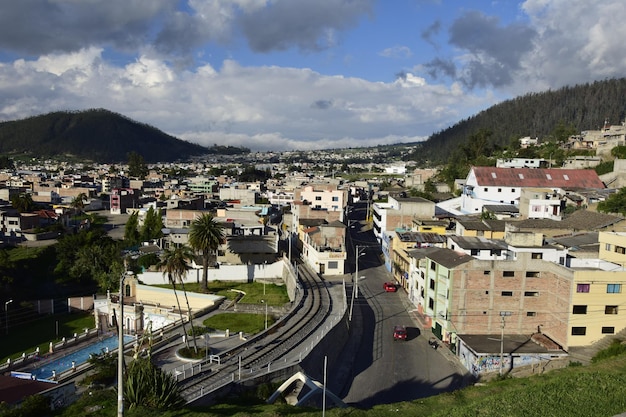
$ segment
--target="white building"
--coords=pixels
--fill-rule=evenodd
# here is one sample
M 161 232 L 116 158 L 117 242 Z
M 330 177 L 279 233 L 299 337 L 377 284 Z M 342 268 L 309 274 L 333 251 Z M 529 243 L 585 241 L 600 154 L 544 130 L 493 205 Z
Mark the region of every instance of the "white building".
M 554 189 L 562 188 L 566 189 L 573 188 L 604 189 L 605 185 L 594 170 L 588 170 L 544 169 L 508 168 L 486 167 L 472 167 L 468 175 L 461 199 L 461 212 L 468 214 L 479 214 L 485 204 L 510 204 L 518 206 L 522 188 L 531 187 L 540 187 Z

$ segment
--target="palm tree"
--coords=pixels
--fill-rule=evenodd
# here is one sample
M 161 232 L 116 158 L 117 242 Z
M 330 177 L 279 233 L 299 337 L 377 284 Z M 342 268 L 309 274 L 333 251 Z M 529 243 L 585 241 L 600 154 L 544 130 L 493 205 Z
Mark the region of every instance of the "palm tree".
M 201 252 L 202 256 L 202 265 L 203 269 L 202 282 L 202 290 L 208 293 L 208 276 L 209 254 L 216 251 L 224 239 L 224 233 L 222 225 L 216 222 L 213 216 L 209 213 L 204 213 L 192 222 L 189 233 L 189 243 L 193 249 Z
M 71 202 L 70 204 L 77 212 L 82 213 L 84 209 L 85 203 L 85 201 L 89 199 L 88 198 L 85 193 L 79 193 Z
M 179 246 L 178 247 L 166 249 L 162 256 L 160 261 L 157 265 L 158 268 L 163 270 L 163 277 L 167 276 L 168 280 L 173 288 L 179 310 L 182 325 L 184 334 L 187 335 L 187 331 L 185 325 L 182 315 L 182 311 L 176 289 L 176 283 L 180 282 L 186 302 L 188 314 L 191 321 L 192 317 L 188 299 L 184 284 L 184 277 L 188 268 L 188 262 L 193 258 L 193 254 L 188 246 Z M 196 352 L 198 350 L 195 338 L 195 330 L 191 322 L 191 335 L 194 343 L 194 348 Z M 186 347 L 189 348 L 189 344 L 185 336 Z

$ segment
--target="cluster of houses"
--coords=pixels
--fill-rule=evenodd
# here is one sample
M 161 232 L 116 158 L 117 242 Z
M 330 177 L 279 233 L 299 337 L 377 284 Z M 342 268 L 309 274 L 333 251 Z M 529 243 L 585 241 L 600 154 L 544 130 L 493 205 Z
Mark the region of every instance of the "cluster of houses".
M 0 208 L 0 220 L 5 237 L 25 238 L 36 222 L 64 219 L 68 214 L 72 197 L 86 195 L 85 209 L 106 209 L 114 216 L 138 212 L 140 223 L 150 207 L 162 213 L 164 237 L 157 244 L 162 249 L 169 245 L 187 243 L 189 226 L 204 210 L 211 210 L 227 237 L 216 253 L 213 276 L 224 275 L 228 266 L 270 265 L 292 254 L 288 240 L 297 245 L 302 259 L 324 277 L 348 274 L 347 213 L 351 203 L 367 201 L 368 217 L 363 226 L 370 226 L 381 247 L 383 263 L 432 332 L 453 348 L 469 369 L 478 374 L 509 366 L 576 353 L 582 358 L 589 347 L 626 334 L 622 308 L 626 297 L 621 285 L 626 284 L 626 230 L 622 216 L 597 213 L 593 208 L 626 182 L 626 161 L 616 159 L 614 172 L 599 177 L 593 169 L 551 168 L 548 160 L 512 159 L 499 161 L 496 167 L 472 167 L 467 177 L 457 181 L 457 197 L 437 202 L 406 195 L 409 188 L 420 188 L 436 171 L 391 166 L 392 175 L 402 178 L 402 187 L 383 192 L 374 180 L 351 181 L 292 172 L 279 179 L 243 183 L 226 176 L 203 175 L 201 163 L 188 169 L 200 173 L 183 180 L 173 180 L 153 169 L 145 180 L 131 180 L 102 166 L 96 175 L 68 175 L 52 179 L 40 173 L 0 176 L 7 185 L 4 200 L 10 200 L 10 192 L 30 192 L 34 201 L 48 204 L 50 208 L 36 213 L 18 213 L 7 205 Z M 516 343 L 508 347 L 509 357 L 494 358 L 493 352 L 507 350 L 503 334 Z M 624 138 L 614 128 L 605 131 L 611 144 Z

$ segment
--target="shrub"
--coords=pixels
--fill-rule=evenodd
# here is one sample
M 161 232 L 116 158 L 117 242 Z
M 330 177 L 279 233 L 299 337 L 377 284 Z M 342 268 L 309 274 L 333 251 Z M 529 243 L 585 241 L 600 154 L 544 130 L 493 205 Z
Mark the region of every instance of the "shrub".
M 626 345 L 616 338 L 609 347 L 599 352 L 593 357 L 591 361 L 593 363 L 613 357 L 618 356 L 626 352 Z

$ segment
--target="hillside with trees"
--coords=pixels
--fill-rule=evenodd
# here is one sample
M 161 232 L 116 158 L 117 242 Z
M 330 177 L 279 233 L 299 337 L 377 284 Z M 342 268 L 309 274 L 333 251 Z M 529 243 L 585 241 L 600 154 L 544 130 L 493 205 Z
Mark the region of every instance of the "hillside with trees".
M 210 153 L 208 148 L 178 139 L 163 132 L 152 126 L 134 121 L 122 115 L 103 109 L 94 109 L 85 111 L 73 111 L 55 112 L 15 121 L 0 122 L 0 153 L 10 155 L 26 155 L 34 157 L 73 157 L 101 163 L 113 163 L 127 160 L 128 153 L 135 152 L 141 155 L 146 162 L 172 162 Z
M 495 105 L 442 131 L 434 133 L 428 140 L 420 144 L 418 149 L 409 158 L 428 165 L 444 164 L 462 152 L 470 138 L 480 141 L 480 148 L 475 151 L 487 155 L 511 147 L 512 143 L 525 136 L 537 137 L 542 141 L 551 139 L 555 141 L 561 140 L 552 136 L 572 131 L 576 133 L 586 130 L 596 130 L 602 127 L 607 120 L 609 124 L 623 123 L 626 115 L 626 78 L 600 81 L 538 93 L 530 93 Z

